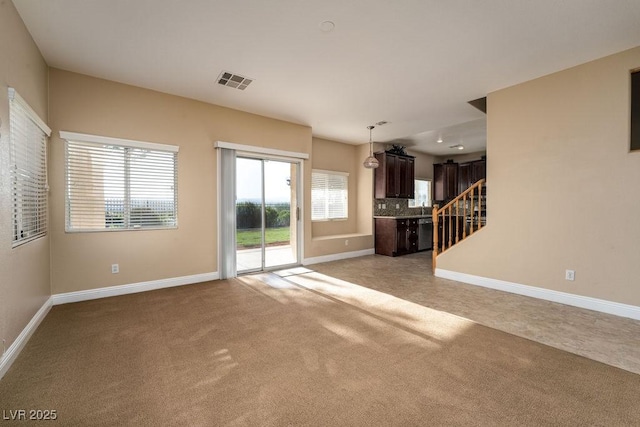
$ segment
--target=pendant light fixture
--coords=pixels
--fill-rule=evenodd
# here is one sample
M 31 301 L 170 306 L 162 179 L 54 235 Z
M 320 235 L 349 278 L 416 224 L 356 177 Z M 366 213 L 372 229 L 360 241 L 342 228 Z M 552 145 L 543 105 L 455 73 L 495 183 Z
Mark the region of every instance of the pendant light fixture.
M 379 163 L 377 159 L 373 156 L 373 151 L 372 130 L 376 127 L 372 126 L 368 126 L 369 131 L 370 135 L 369 141 L 370 149 L 369 157 L 367 157 L 363 163 L 364 167 L 368 169 L 374 169 L 378 167 Z

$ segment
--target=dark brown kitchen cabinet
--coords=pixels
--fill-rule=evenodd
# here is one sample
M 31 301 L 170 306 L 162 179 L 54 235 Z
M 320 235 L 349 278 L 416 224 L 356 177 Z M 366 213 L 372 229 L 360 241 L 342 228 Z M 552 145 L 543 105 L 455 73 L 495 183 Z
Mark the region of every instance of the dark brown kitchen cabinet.
M 483 156 L 483 159 L 458 164 L 451 160 L 444 163 L 434 164 L 434 177 L 433 181 L 434 193 L 434 200 L 442 204 L 447 203 L 481 179 L 486 179 L 486 160 Z
M 447 202 L 458 195 L 458 170 L 459 164 L 452 161 L 444 163 L 434 164 L 434 201 Z
M 472 163 L 461 163 L 458 167 L 458 185 L 457 189 L 458 195 L 464 191 L 469 187 L 472 180 L 472 176 L 474 172 Z
M 397 256 L 417 252 L 418 248 L 418 218 L 401 219 L 389 218 L 375 218 L 375 253 L 388 256 Z
M 486 179 L 486 160 L 484 159 L 473 161 L 459 164 L 458 169 L 458 194 L 464 191 L 481 179 Z
M 486 179 L 486 159 L 483 158 L 483 159 L 472 162 L 473 172 L 473 177 L 474 181 L 472 184 L 476 182 L 481 179 Z
M 415 158 L 411 156 L 407 156 L 385 152 L 375 153 L 375 156 L 380 163 L 379 167 L 375 170 L 375 198 L 396 198 L 413 199 L 415 194 Z

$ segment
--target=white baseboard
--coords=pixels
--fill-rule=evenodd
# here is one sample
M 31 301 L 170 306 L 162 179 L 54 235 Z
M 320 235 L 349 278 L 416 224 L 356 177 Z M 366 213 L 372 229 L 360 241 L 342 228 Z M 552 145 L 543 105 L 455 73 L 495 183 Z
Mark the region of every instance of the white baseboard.
M 640 307 L 589 297 L 520 284 L 501 280 L 488 278 L 436 268 L 434 276 L 474 285 L 503 291 L 550 301 L 605 313 L 637 320 L 640 320 Z
M 308 265 L 327 262 L 357 257 L 369 255 L 373 255 L 376 249 L 372 248 L 370 249 L 360 250 L 358 251 L 346 252 L 328 255 L 309 258 L 303 259 L 303 265 Z
M 142 292 L 197 283 L 219 279 L 218 271 L 187 276 L 156 280 L 116 286 L 93 289 L 52 295 L 53 305 L 57 305 L 96 299 Z
M 17 357 L 29 339 L 51 308 L 52 306 L 52 299 L 50 296 L 33 317 L 0 359 L 0 379 L 3 377 Z

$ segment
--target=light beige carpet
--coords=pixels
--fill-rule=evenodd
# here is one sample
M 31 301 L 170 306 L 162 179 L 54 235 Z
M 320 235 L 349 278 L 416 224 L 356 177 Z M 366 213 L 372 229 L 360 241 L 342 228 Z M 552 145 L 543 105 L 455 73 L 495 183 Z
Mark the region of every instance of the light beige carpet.
M 0 383 L 0 410 L 33 409 L 56 409 L 60 425 L 534 425 L 638 425 L 640 418 L 640 376 L 499 331 L 381 293 L 312 272 L 281 277 L 265 274 L 54 307 Z

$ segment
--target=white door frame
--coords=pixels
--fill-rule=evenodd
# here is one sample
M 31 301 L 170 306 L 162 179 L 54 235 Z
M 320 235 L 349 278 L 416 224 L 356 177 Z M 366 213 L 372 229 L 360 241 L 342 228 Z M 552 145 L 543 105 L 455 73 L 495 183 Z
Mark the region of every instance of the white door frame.
M 309 160 L 309 154 L 305 153 L 282 150 L 220 141 L 216 141 L 213 148 L 224 148 L 236 151 L 236 156 L 254 158 L 266 160 L 272 160 L 283 161 L 297 164 L 298 174 L 297 199 L 298 203 L 299 215 L 295 216 L 297 221 L 297 251 L 298 263 L 302 263 L 304 255 L 304 160 Z M 222 213 L 220 192 L 221 184 L 221 156 L 217 155 L 217 230 L 219 235 L 222 223 L 221 218 Z M 221 261 L 223 263 L 221 254 L 224 249 L 220 238 L 219 237 L 217 242 L 218 258 L 218 271 L 220 271 Z M 237 250 L 234 246 L 233 251 Z

